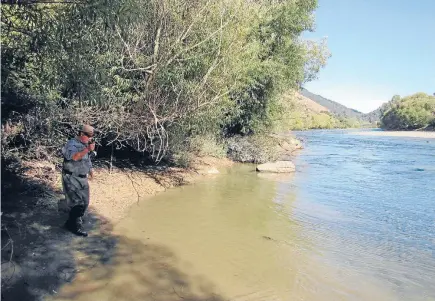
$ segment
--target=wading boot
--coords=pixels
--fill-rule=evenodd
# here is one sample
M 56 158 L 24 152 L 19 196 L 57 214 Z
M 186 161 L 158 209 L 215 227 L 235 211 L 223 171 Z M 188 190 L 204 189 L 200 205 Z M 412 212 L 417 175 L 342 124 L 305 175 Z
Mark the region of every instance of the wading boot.
M 88 233 L 83 230 L 82 225 L 82 219 L 81 217 L 77 217 L 76 221 L 75 225 L 76 223 L 75 232 L 73 232 L 77 235 L 87 237 L 88 235 Z
M 82 229 L 81 225 L 79 223 L 71 221 L 72 220 L 67 220 L 64 226 L 64 228 L 78 236 L 84 236 L 84 237 L 88 236 L 88 233 Z
M 80 236 L 87 237 L 88 235 L 88 233 L 82 229 L 80 228 L 78 229 L 74 232 L 75 234 Z
M 64 226 L 66 229 L 75 234 L 81 236 L 87 237 L 88 235 L 88 233 L 83 230 L 82 227 L 82 220 L 80 216 L 76 216 L 73 211 L 72 213 L 74 214 L 70 214 L 70 216 L 66 222 Z
M 69 220 L 65 223 L 64 227 L 69 231 L 79 236 L 82 236 L 87 237 L 88 235 L 88 233 L 82 229 L 82 227 L 80 223 L 78 222 L 72 222 Z

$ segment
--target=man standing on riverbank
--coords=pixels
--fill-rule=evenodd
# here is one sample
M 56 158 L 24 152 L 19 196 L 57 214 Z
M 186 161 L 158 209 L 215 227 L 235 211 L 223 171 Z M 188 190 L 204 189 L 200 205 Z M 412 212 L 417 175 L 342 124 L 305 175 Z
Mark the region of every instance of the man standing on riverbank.
M 62 183 L 66 201 L 70 209 L 69 216 L 65 224 L 65 228 L 77 235 L 84 236 L 88 235 L 82 228 L 82 218 L 89 204 L 89 189 L 88 176 L 91 180 L 93 177 L 92 165 L 89 153 L 95 150 L 95 144 L 92 140 L 94 133 L 94 128 L 89 125 L 84 125 L 79 132 L 78 136 L 68 141 L 62 150 L 64 160 L 62 174 Z

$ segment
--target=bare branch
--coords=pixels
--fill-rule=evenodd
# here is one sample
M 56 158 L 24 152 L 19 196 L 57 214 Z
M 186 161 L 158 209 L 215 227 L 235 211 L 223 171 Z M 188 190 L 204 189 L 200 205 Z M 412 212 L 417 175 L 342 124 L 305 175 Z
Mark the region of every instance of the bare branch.
M 208 36 L 204 39 L 196 44 L 192 46 L 187 48 L 180 51 L 166 62 L 166 66 L 170 65 L 177 57 L 184 53 L 194 49 L 200 46 L 205 43 L 211 39 L 217 34 L 224 28 L 230 24 L 230 21 L 227 21 L 226 23 L 220 26 L 220 28 L 215 31 Z

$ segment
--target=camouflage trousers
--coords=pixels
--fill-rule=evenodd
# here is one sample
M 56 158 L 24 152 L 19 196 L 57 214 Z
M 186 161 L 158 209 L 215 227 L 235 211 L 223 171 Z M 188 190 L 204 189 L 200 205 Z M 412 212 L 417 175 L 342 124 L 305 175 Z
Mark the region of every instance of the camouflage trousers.
M 81 218 L 84 214 L 89 204 L 89 197 L 90 195 L 88 179 L 68 174 L 62 173 L 62 183 L 66 201 L 69 208 L 70 209 L 69 216 L 67 223 L 70 227 L 78 229 L 81 225 Z

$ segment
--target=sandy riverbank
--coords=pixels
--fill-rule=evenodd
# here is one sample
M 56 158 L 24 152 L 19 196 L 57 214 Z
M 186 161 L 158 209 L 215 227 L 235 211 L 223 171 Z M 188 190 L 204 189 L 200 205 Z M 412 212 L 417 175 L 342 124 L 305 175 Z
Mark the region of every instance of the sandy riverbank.
M 45 300 L 48 296 L 57 294 L 58 288 L 81 275 L 82 271 L 92 268 L 105 258 L 109 258 L 118 243 L 122 238 L 112 233 L 113 226 L 123 218 L 138 201 L 164 191 L 169 188 L 190 183 L 211 177 L 219 173 L 218 169 L 229 167 L 233 164 L 229 159 L 197 158 L 191 169 L 173 168 L 160 168 L 152 167 L 140 169 L 114 169 L 110 172 L 103 168 L 95 168 L 95 178 L 90 182 L 91 194 L 90 207 L 84 218 L 84 227 L 91 235 L 85 239 L 74 235 L 62 228 L 68 214 L 63 210 L 59 210 L 65 205 L 62 193 L 60 171 L 52 163 L 40 161 L 20 162 L 16 172 L 7 171 L 2 173 L 2 294 L 2 300 Z
M 18 160 L 11 162 L 4 162 L 6 167 L 2 173 L 2 300 L 46 300 L 51 295 L 55 295 L 62 286 L 74 279 L 82 277 L 84 271 L 111 260 L 113 254 L 124 237 L 113 232 L 113 227 L 141 201 L 169 188 L 192 183 L 212 177 L 235 163 L 225 158 L 201 157 L 195 160 L 190 168 L 159 167 L 151 166 L 120 168 L 114 168 L 110 171 L 105 167 L 100 168 L 95 164 L 95 177 L 90 183 L 91 196 L 89 209 L 84 218 L 84 228 L 90 235 L 86 238 L 78 237 L 63 228 L 67 214 L 61 183 L 61 167 L 47 161 L 36 160 L 32 161 Z M 281 155 L 291 156 L 294 150 L 302 147 L 294 138 L 290 142 L 285 139 L 275 147 Z
M 362 132 L 358 132 L 352 133 L 357 135 L 374 136 L 396 137 L 407 137 L 418 138 L 431 139 L 435 139 L 435 132 L 429 131 L 360 131 Z
M 225 158 L 202 157 L 196 159 L 190 168 L 162 167 L 150 166 L 142 169 L 134 168 L 114 168 L 110 171 L 106 168 L 96 167 L 94 170 L 95 178 L 89 181 L 91 194 L 89 211 L 97 214 L 111 223 L 116 223 L 127 214 L 129 208 L 141 200 L 173 187 L 192 183 L 205 177 L 214 175 L 219 173 L 219 169 L 232 166 L 233 162 Z M 38 206 L 63 210 L 65 204 L 62 192 L 61 177 L 60 171 L 51 163 L 42 161 L 26 161 L 22 162 L 24 168 L 23 179 L 24 183 L 38 183 L 44 191 L 41 196 L 36 196 Z

